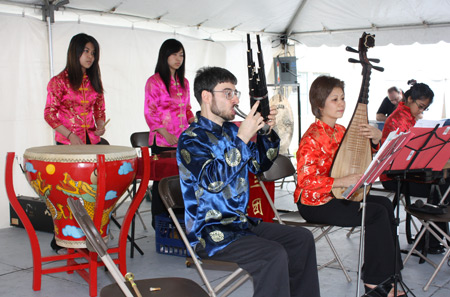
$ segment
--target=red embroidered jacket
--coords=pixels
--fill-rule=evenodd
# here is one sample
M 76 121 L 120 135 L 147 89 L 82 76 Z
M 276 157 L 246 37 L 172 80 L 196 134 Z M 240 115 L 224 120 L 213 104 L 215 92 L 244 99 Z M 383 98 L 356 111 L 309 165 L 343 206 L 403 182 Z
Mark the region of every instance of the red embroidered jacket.
M 411 113 L 410 108 L 403 103 L 405 102 L 400 102 L 398 106 L 394 112 L 386 119 L 382 133 L 381 144 L 385 141 L 390 132 L 394 131 L 397 129 L 401 132 L 405 132 L 409 131 L 411 127 L 415 125 L 416 121 L 415 117 Z M 386 175 L 381 175 L 380 178 L 381 181 L 385 181 L 390 180 Z
M 345 127 L 336 123 L 334 128 L 317 119 L 309 128 L 302 137 L 297 154 L 297 187 L 294 194 L 294 200 L 296 204 L 301 197 L 301 204 L 310 205 L 322 205 L 334 198 L 331 193 L 332 186 L 335 179 L 329 176 L 330 170 L 337 150 L 345 132 Z

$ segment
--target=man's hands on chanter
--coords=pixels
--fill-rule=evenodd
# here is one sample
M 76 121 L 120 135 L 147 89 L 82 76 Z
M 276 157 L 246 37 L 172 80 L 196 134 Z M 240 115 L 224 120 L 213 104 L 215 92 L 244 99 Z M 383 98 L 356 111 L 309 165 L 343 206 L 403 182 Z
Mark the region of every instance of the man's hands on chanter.
M 270 130 L 276 125 L 276 116 L 277 112 L 276 107 L 271 107 L 270 112 L 267 123 L 263 121 L 265 120 L 258 111 L 257 113 L 257 109 L 260 103 L 259 101 L 256 101 L 251 110 L 247 116 L 241 124 L 239 128 L 237 136 L 243 141 L 247 144 L 250 140 L 257 132 L 259 130 L 264 127 L 265 124 L 269 124 Z

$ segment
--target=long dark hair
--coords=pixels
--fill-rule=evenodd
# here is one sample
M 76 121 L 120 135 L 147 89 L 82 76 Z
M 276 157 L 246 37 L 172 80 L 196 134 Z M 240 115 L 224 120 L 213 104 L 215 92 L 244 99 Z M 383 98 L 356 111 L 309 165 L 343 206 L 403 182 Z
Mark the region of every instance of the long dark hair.
M 98 43 L 95 38 L 84 33 L 80 33 L 72 37 L 69 46 L 67 54 L 67 61 L 65 69 L 68 73 L 69 81 L 73 90 L 77 91 L 81 85 L 83 77 L 82 67 L 79 60 L 84 51 L 85 47 L 88 42 L 92 43 L 94 47 L 94 55 L 95 59 L 91 67 L 86 70 L 86 74 L 89 78 L 91 84 L 94 89 L 97 93 L 102 94 L 103 92 L 103 88 L 101 80 L 101 75 L 99 66 L 100 52 L 100 48 Z
M 155 73 L 159 73 L 160 76 L 164 83 L 169 94 L 170 94 L 170 87 L 171 75 L 169 66 L 167 61 L 169 56 L 182 50 L 183 50 L 184 56 L 183 62 L 180 67 L 176 71 L 174 76 L 179 78 L 179 83 L 184 90 L 185 86 L 184 82 L 185 74 L 185 68 L 186 54 L 182 43 L 175 39 L 168 39 L 162 44 L 159 53 L 157 64 L 155 68 Z

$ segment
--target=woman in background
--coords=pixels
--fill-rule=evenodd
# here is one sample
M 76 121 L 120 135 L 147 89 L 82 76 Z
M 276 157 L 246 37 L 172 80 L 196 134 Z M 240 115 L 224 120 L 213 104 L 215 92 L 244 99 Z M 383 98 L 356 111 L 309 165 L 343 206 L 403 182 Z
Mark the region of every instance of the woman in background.
M 84 33 L 80 33 L 72 37 L 68 48 L 66 65 L 63 71 L 51 79 L 47 87 L 48 94 L 44 113 L 44 117 L 47 122 L 55 131 L 55 138 L 56 144 L 75 145 L 92 144 L 96 144 L 100 143 L 101 137 L 105 132 L 105 105 L 99 64 L 100 50 L 99 45 L 95 38 Z M 57 245 L 54 236 L 50 244 L 56 253 L 64 253 L 65 249 Z
M 46 121 L 55 131 L 55 139 L 58 144 L 96 144 L 100 142 L 100 138 L 105 132 L 105 104 L 99 64 L 100 52 L 99 44 L 94 37 L 82 33 L 72 37 L 70 42 L 67 54 L 67 61 L 66 66 L 63 71 L 51 79 L 47 87 L 48 92 L 44 115 Z
M 309 97 L 313 114 L 316 116 L 316 120 L 305 133 L 301 139 L 297 153 L 297 187 L 294 194 L 294 199 L 303 218 L 309 222 L 326 224 L 345 227 L 361 226 L 362 215 L 359 202 L 342 199 L 336 199 L 331 193 L 332 188 L 348 187 L 355 184 L 361 178 L 362 174 L 354 174 L 338 178 L 329 177 L 331 166 L 345 132 L 345 128 L 335 122 L 344 115 L 345 107 L 344 82 L 336 78 L 327 76 L 320 76 L 311 85 Z M 366 296 L 389 297 L 394 296 L 393 288 L 391 283 L 381 284 L 395 274 L 395 255 L 396 227 L 392 204 L 387 197 L 368 195 L 366 208 L 364 263 L 362 277 L 366 292 L 372 291 Z M 360 128 L 360 133 L 370 139 L 373 147 L 377 147 L 381 138 L 381 131 L 368 124 L 362 124 Z M 398 263 L 402 268 L 400 255 L 398 254 Z M 403 296 L 405 292 L 398 292 L 398 296 Z
M 406 132 L 415 126 L 417 120 L 422 117 L 424 111 L 427 111 L 429 107 L 433 102 L 434 94 L 428 85 L 414 81 L 411 83 L 408 80 L 408 84 L 413 84 L 405 94 L 404 102 L 400 102 L 396 110 L 387 118 L 382 134 L 382 143 L 392 131 L 399 130 L 399 132 Z M 427 203 L 438 204 L 440 199 L 436 190 L 433 197 L 430 197 L 431 189 L 432 184 L 426 183 L 407 182 L 408 189 L 402 189 L 403 192 L 407 191 L 417 197 L 431 198 L 431 200 Z M 445 251 L 444 247 L 434 236 L 430 236 L 429 248 L 427 252 L 431 254 L 440 254 Z M 385 175 L 381 175 L 380 179 L 384 188 L 397 192 L 397 181 L 390 179 Z M 438 186 L 443 194 L 450 185 L 449 178 L 446 183 Z M 445 223 L 438 223 L 441 229 L 445 230 Z M 419 248 L 423 247 L 423 242 L 420 242 Z
M 180 134 L 194 121 L 194 115 L 191 110 L 189 84 L 185 76 L 185 51 L 183 45 L 178 40 L 172 39 L 167 39 L 161 46 L 159 53 L 157 64 L 155 68 L 155 74 L 148 79 L 145 88 L 145 108 L 144 113 L 146 121 L 150 129 L 149 142 L 153 155 L 161 153 L 165 151 L 175 151 Z M 158 190 L 158 182 L 154 181 L 152 188 L 152 226 L 155 227 L 155 216 L 164 213 L 168 213 L 160 198 Z
M 400 102 L 397 108 L 387 119 L 384 126 L 382 134 L 381 142 L 384 142 L 390 133 L 398 129 L 401 132 L 408 132 L 416 124 L 417 118 L 421 117 L 424 111 L 426 111 L 433 102 L 434 94 L 427 84 L 419 83 L 414 83 L 411 87 L 405 94 L 404 101 Z M 409 183 L 410 189 L 410 193 L 414 193 L 414 196 L 424 197 L 428 197 L 431 185 L 427 184 Z M 391 180 L 385 175 L 381 175 L 380 179 L 384 188 L 394 191 L 397 191 L 397 181 Z

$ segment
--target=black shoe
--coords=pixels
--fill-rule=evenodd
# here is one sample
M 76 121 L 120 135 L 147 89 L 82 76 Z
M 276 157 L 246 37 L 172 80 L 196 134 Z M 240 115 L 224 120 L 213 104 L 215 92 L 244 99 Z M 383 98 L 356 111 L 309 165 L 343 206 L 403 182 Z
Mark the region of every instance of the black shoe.
M 433 238 L 433 239 L 430 238 L 430 245 L 427 250 L 427 254 L 441 254 L 445 252 L 445 247 L 441 244 L 437 240 Z M 422 237 L 419 242 L 416 248 L 418 251 L 422 251 L 424 248 L 424 237 Z M 432 240 L 434 241 L 431 242 L 431 239 Z
M 53 249 L 55 253 L 60 255 L 67 254 L 67 249 L 58 245 L 57 244 L 55 238 L 54 236 L 50 244 L 51 248 Z
M 445 249 L 443 245 L 439 245 L 434 247 L 429 247 L 428 250 L 428 254 L 441 254 L 445 252 Z
M 392 288 L 392 285 L 390 284 L 381 284 L 383 285 L 379 285 L 374 288 L 370 288 L 365 285 L 364 284 L 365 292 L 366 294 L 363 296 L 372 297 L 387 297 L 389 293 Z

